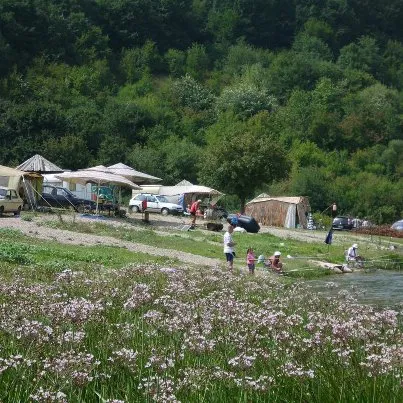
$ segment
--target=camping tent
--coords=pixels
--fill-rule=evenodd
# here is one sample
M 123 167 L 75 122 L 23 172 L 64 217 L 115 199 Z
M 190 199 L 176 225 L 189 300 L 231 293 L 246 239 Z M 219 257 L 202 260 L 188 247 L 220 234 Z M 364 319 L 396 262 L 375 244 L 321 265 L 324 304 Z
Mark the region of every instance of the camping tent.
M 125 177 L 129 179 L 137 184 L 141 184 L 154 183 L 162 180 L 163 179 L 144 173 L 140 172 L 122 163 L 117 163 L 106 168 L 112 172 Z
M 39 193 L 37 189 L 41 187 L 42 180 L 42 176 L 39 174 L 31 172 L 25 172 L 21 170 L 8 167 L 0 165 L 0 186 L 11 188 L 16 190 L 24 200 L 24 201 L 29 203 L 33 207 L 37 205 L 37 201 Z
M 307 215 L 310 210 L 310 207 L 308 198 L 303 196 L 291 197 L 271 197 L 266 194 L 261 194 L 246 204 L 245 209 L 245 214 L 253 217 L 260 223 L 264 225 L 285 227 L 290 228 L 300 227 L 305 228 L 307 227 Z

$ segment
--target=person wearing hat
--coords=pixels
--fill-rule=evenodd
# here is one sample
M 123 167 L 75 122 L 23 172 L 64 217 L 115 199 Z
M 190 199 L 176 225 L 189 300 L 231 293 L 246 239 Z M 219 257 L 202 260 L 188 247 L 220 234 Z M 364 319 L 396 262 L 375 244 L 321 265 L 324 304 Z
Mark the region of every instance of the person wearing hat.
M 281 252 L 279 251 L 275 251 L 273 255 L 269 259 L 270 262 L 270 266 L 274 271 L 278 273 L 282 273 L 283 265 L 280 261 Z
M 196 214 L 199 209 L 199 208 L 201 201 L 200 199 L 194 202 L 193 202 L 190 208 L 189 212 L 191 216 L 191 227 L 194 227 L 196 223 Z
M 348 250 L 347 255 L 347 261 L 350 262 L 359 262 L 361 263 L 363 259 L 362 258 L 358 253 L 358 246 L 355 242 Z

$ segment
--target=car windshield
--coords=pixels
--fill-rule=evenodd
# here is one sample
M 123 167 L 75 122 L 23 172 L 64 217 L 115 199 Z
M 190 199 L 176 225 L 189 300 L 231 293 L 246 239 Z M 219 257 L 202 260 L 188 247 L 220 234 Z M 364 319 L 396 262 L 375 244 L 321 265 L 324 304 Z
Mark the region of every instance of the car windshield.
M 0 189 L 0 197 L 3 198 L 6 196 L 7 192 L 7 190 L 5 189 Z
M 164 196 L 156 196 L 159 201 L 162 202 L 166 202 L 164 203 L 168 202 L 168 199 Z
M 65 188 L 62 188 L 63 192 L 67 195 L 66 196 L 68 195 L 72 197 L 76 197 L 71 191 Z

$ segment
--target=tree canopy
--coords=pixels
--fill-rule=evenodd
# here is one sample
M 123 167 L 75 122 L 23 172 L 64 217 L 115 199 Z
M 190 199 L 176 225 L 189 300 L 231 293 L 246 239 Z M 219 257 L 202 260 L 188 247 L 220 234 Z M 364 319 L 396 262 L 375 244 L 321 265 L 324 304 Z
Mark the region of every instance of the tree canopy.
M 256 0 L 222 1 L 210 0 L 96 0 L 0 0 L 0 165 L 16 165 L 38 152 L 65 169 L 83 168 L 89 165 L 122 162 L 161 178 L 169 185 L 185 178 L 193 182 L 202 181 L 238 198 L 242 210 L 246 200 L 262 191 L 272 194 L 309 196 L 313 209 L 322 210 L 336 199 L 342 213 L 364 216 L 376 222 L 387 222 L 403 217 L 402 176 L 403 106 L 403 3 L 397 0 L 325 0 Z

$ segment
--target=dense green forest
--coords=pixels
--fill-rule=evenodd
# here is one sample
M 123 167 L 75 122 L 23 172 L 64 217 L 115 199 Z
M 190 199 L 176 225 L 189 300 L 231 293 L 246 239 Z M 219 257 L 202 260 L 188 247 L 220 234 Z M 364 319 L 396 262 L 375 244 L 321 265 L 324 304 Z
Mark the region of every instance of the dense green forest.
M 15 166 L 37 152 L 66 169 L 77 169 L 100 163 L 105 165 L 122 162 L 163 179 L 165 184 L 173 184 L 183 179 L 210 185 L 234 197 L 241 204 L 262 191 L 274 195 L 308 195 L 314 211 L 320 211 L 336 200 L 340 212 L 368 218 L 380 224 L 403 217 L 403 4 L 401 0 L 10 0 L 0 0 L 0 164 Z

